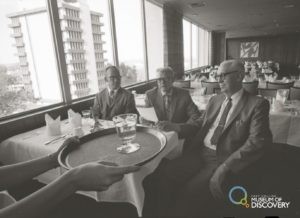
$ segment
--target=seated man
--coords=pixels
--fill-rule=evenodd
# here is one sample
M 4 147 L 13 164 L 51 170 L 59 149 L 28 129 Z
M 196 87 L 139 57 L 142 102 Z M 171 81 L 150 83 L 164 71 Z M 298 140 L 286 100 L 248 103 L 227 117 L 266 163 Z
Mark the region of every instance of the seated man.
M 213 202 L 209 202 L 209 199 L 219 200 L 223 203 L 228 190 L 224 193 L 222 188 L 231 180 L 234 185 L 243 185 L 234 180 L 235 176 L 249 168 L 261 158 L 267 145 L 271 144 L 272 136 L 269 126 L 269 105 L 268 101 L 261 97 L 255 96 L 250 94 L 242 88 L 242 82 L 244 75 L 244 68 L 242 63 L 236 60 L 229 60 L 223 62 L 220 66 L 217 73 L 216 78 L 219 83 L 222 93 L 211 98 L 207 106 L 205 116 L 203 122 L 202 127 L 194 139 L 189 150 L 180 157 L 170 161 L 164 160 L 155 172 L 144 180 L 145 196 L 145 202 L 143 210 L 143 215 L 151 217 L 157 216 L 186 216 L 188 215 L 196 217 L 201 216 L 205 217 L 204 211 L 211 205 L 217 205 Z
M 106 190 L 114 183 L 122 179 L 124 174 L 136 171 L 139 167 L 118 167 L 110 163 L 96 162 L 81 165 L 68 171 L 51 183 L 43 187 L 37 191 L 22 199 L 17 199 L 17 202 L 4 208 L 0 208 L 0 217 L 21 217 L 47 217 L 51 218 L 60 217 L 100 217 L 103 211 L 100 204 L 91 199 L 73 195 L 77 191 L 102 191 Z M 73 147 L 80 141 L 76 138 L 71 138 L 66 140 L 57 152 L 37 159 L 15 164 L 0 167 L 0 191 L 13 189 L 27 182 L 33 178 L 47 171 L 59 166 L 58 161 L 58 154 L 64 147 L 72 143 Z M 104 215 L 102 217 L 108 217 Z
M 161 130 L 168 131 L 176 131 L 181 138 L 185 138 L 194 134 L 199 126 L 198 120 L 199 122 L 200 113 L 197 107 L 193 102 L 189 93 L 189 92 L 181 88 L 173 87 L 174 77 L 174 71 L 169 67 L 165 68 L 161 68 L 157 70 L 157 88 L 154 88 L 146 92 L 146 106 L 153 106 L 157 115 L 159 121 L 157 125 Z
M 113 66 L 108 66 L 105 70 L 105 80 L 107 87 L 98 93 L 95 98 L 93 109 L 93 115 L 96 122 L 98 119 L 111 120 L 114 116 L 127 113 L 133 113 L 138 114 L 135 104 L 135 102 L 133 94 L 123 88 L 120 87 L 121 83 L 121 78 L 120 73 L 117 67 Z

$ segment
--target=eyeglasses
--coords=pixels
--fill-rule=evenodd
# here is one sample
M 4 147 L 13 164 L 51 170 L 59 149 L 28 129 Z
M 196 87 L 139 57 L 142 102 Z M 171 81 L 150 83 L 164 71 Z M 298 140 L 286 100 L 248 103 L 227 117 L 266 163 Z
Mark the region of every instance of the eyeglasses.
M 106 77 L 106 79 L 111 81 L 120 79 L 122 77 L 118 76 L 108 76 L 110 77 Z
M 162 82 L 171 82 L 172 81 L 172 77 L 165 77 L 161 78 L 158 78 L 157 81 L 161 83 Z
M 237 72 L 239 71 L 232 71 L 228 72 L 222 73 L 218 75 L 215 75 L 214 77 L 218 82 L 219 80 L 223 81 L 226 77 L 226 76 Z

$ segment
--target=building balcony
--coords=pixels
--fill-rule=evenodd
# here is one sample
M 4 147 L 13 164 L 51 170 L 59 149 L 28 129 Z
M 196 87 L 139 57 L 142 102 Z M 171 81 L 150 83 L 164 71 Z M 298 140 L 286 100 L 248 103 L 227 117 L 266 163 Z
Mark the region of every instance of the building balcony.
M 7 26 L 11 28 L 17 27 L 20 27 L 21 25 L 21 23 L 19 22 L 15 22 L 10 24 Z
M 18 43 L 12 45 L 15 47 L 22 47 L 26 45 L 22 42 L 16 42 Z
M 85 53 L 85 50 L 83 49 L 67 49 L 66 53 L 72 54 L 73 53 Z
M 88 83 L 90 81 L 87 79 L 81 79 L 79 80 L 73 80 L 72 83 L 73 85 L 78 84 L 84 83 Z
M 87 73 L 87 70 L 85 69 L 81 69 L 83 70 L 71 70 L 72 75 L 73 74 L 76 74 Z
M 83 97 L 89 95 L 90 91 L 91 91 L 90 88 L 87 88 L 83 89 L 75 90 L 74 93 L 76 95 L 79 97 Z
M 26 56 L 26 52 L 19 52 L 14 55 L 17 55 L 15 56 L 22 57 Z
M 66 26 L 62 29 L 65 31 L 71 31 L 78 32 L 82 32 L 82 29 L 79 27 L 72 27 Z
M 83 44 L 84 40 L 82 39 L 77 39 L 79 38 L 75 39 L 77 38 L 68 38 L 64 41 L 69 42 L 82 42 Z
M 103 26 L 104 24 L 99 21 L 91 20 L 91 24 Z
M 14 38 L 21 37 L 24 35 L 21 33 L 14 33 L 10 35 L 10 36 Z
M 96 55 L 97 54 L 101 54 L 102 53 L 103 54 L 107 52 L 106 50 L 94 49 Z
M 66 20 L 71 20 L 76 21 L 80 21 L 82 20 L 78 17 L 70 16 L 67 15 L 63 15 L 63 18 L 61 19 Z
M 26 61 L 22 62 L 20 62 L 20 65 L 21 67 L 28 66 L 28 62 Z
M 71 59 L 73 60 L 67 60 L 67 64 L 80 63 L 86 63 L 86 60 L 85 59 L 81 59 L 75 60 Z

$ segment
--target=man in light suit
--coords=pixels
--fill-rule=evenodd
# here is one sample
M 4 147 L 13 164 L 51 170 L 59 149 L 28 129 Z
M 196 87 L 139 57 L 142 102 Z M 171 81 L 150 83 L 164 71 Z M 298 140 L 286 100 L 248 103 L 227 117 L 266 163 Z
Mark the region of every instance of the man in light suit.
M 145 102 L 148 107 L 153 106 L 156 113 L 159 121 L 157 124 L 157 127 L 162 130 L 167 131 L 176 131 L 179 135 L 180 138 L 185 138 L 192 135 L 196 133 L 196 132 L 199 127 L 199 121 L 200 113 L 197 107 L 193 102 L 189 93 L 189 92 L 181 88 L 173 87 L 174 77 L 174 71 L 169 67 L 164 68 L 159 68 L 157 71 L 157 87 L 154 88 L 146 92 L 146 97 Z
M 223 191 L 228 180 L 237 186 L 242 184 L 235 184 L 237 175 L 242 174 L 261 158 L 265 151 L 267 146 L 271 144 L 272 136 L 269 126 L 269 105 L 268 101 L 260 97 L 254 96 L 242 89 L 242 82 L 244 75 L 243 63 L 235 60 L 229 60 L 223 62 L 220 66 L 217 73 L 216 78 L 220 85 L 222 93 L 211 98 L 207 106 L 205 115 L 202 126 L 192 143 L 190 150 L 180 157 L 171 161 L 163 161 L 155 172 L 143 181 L 146 194 L 144 208 L 144 216 L 179 215 L 184 216 L 189 215 L 196 216 L 205 215 L 200 213 L 204 211 L 209 206 L 208 199 L 220 200 L 223 204 L 228 193 Z
M 120 87 L 121 83 L 121 78 L 120 73 L 117 67 L 113 66 L 108 66 L 105 70 L 105 80 L 107 87 L 98 93 L 95 98 L 93 109 L 93 115 L 96 122 L 98 118 L 99 119 L 111 120 L 114 116 L 127 113 L 133 113 L 138 114 L 135 104 L 135 102 L 133 94 L 123 88 Z

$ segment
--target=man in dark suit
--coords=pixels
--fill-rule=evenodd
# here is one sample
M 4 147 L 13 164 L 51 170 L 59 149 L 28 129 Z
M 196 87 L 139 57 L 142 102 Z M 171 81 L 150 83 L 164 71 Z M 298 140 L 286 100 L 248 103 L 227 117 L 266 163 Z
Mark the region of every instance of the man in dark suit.
M 217 73 L 216 78 L 220 85 L 222 93 L 211 98 L 207 106 L 205 115 L 202 126 L 192 143 L 189 151 L 180 157 L 170 161 L 163 161 L 154 173 L 144 180 L 144 186 L 146 194 L 144 207 L 143 211 L 145 216 L 168 215 L 179 215 L 184 216 L 188 215 L 197 216 L 202 215 L 206 208 L 210 206 L 208 199 L 220 200 L 223 204 L 228 193 L 223 191 L 229 180 L 235 185 L 239 185 L 235 179 L 260 159 L 264 153 L 267 145 L 271 144 L 272 136 L 269 126 L 269 104 L 267 100 L 250 94 L 242 89 L 242 82 L 244 75 L 243 63 L 235 60 L 229 60 L 223 62 L 220 66 Z
M 189 93 L 189 92 L 181 88 L 173 87 L 174 77 L 174 71 L 169 67 L 164 68 L 157 69 L 157 87 L 154 88 L 146 92 L 146 97 L 145 101 L 147 107 L 153 106 L 158 118 L 159 122 L 157 123 L 157 127 L 165 131 L 176 131 L 179 135 L 180 138 L 185 138 L 192 135 L 196 133 L 196 132 L 199 127 L 199 121 L 200 113 L 197 107 L 193 102 Z
M 127 113 L 133 113 L 138 114 L 135 104 L 135 102 L 133 94 L 126 90 L 120 87 L 121 83 L 121 78 L 120 73 L 117 67 L 113 66 L 108 66 L 105 70 L 105 80 L 107 87 L 98 93 L 95 98 L 93 109 L 93 115 L 95 120 L 100 119 L 111 120 L 114 116 Z

